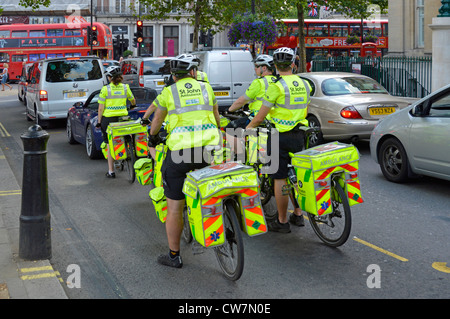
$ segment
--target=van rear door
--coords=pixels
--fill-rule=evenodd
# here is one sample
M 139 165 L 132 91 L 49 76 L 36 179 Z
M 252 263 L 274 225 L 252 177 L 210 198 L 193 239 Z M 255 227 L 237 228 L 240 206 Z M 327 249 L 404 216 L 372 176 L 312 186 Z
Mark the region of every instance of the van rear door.
M 250 59 L 250 61 L 233 61 L 231 64 L 231 72 L 232 77 L 231 79 L 232 85 L 232 89 L 233 95 L 232 93 L 233 102 L 238 98 L 243 95 L 254 79 L 256 79 L 256 76 L 253 64 Z
M 49 118 L 64 118 L 67 114 L 68 109 L 76 102 L 85 101 L 91 93 L 102 88 L 105 83 L 103 70 L 99 59 L 85 58 L 81 57 L 79 58 L 70 58 L 50 60 L 46 64 L 46 71 L 44 75 L 44 82 L 42 89 L 47 91 L 48 100 L 42 103 L 42 112 L 48 112 Z

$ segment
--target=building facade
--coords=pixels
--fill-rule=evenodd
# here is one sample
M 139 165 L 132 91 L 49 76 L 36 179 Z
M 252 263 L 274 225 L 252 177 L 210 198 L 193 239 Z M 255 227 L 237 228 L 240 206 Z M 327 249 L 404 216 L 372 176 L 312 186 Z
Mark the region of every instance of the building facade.
M 442 4 L 440 0 L 389 0 L 389 55 L 419 56 L 432 55 L 432 31 L 429 25 L 432 24 L 432 19 L 438 15 L 438 11 Z
M 112 36 L 116 39 L 115 43 L 114 56 L 109 58 L 118 60 L 125 50 L 131 50 L 134 56 L 138 54 L 138 48 L 133 46 L 134 33 L 136 32 L 136 23 L 139 18 L 144 22 L 144 41 L 139 49 L 140 55 L 151 56 L 175 56 L 179 54 L 192 51 L 191 35 L 194 29 L 188 22 L 186 18 L 176 19 L 170 18 L 160 21 L 145 19 L 152 12 L 148 8 L 141 6 L 138 0 L 91 0 L 66 0 L 53 1 L 49 8 L 42 7 L 34 12 L 30 9 L 19 6 L 16 1 L 4 0 L 1 5 L 4 10 L 2 14 L 3 18 L 0 23 L 9 24 L 18 22 L 35 24 L 68 22 L 68 20 L 76 16 L 85 21 L 91 21 L 91 15 L 94 21 L 103 23 L 111 28 Z M 225 33 L 215 35 L 213 46 L 230 46 Z M 178 16 L 178 12 L 173 12 L 173 16 Z

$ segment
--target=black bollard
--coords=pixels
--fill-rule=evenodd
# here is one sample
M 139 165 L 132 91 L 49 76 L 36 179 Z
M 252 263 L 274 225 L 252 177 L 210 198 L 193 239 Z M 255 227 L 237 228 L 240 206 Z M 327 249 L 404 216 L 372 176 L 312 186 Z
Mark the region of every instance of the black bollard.
M 24 149 L 22 196 L 19 237 L 19 257 L 28 260 L 41 260 L 51 258 L 50 216 L 49 208 L 48 190 L 46 148 L 49 134 L 38 125 L 36 124 L 29 128 L 27 132 L 23 133 L 21 137 Z

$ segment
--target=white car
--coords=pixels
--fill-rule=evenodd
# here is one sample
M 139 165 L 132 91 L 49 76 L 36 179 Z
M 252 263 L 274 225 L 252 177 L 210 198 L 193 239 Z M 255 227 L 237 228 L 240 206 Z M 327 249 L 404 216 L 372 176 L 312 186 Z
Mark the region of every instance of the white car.
M 450 85 L 447 85 L 408 107 L 392 114 L 381 120 L 372 132 L 370 140 L 370 149 L 372 158 L 378 163 L 385 178 L 393 182 L 404 182 L 410 177 L 416 175 L 425 175 L 450 181 Z

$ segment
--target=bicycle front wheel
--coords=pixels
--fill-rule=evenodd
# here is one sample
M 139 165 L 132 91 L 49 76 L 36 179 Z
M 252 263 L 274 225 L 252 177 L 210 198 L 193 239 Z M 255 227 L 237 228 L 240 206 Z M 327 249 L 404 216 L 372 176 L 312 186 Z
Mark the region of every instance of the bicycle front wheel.
M 343 245 L 347 240 L 350 234 L 351 226 L 351 211 L 347 196 L 345 194 L 344 190 L 337 181 L 332 181 L 331 194 L 332 213 L 322 216 L 318 216 L 308 213 L 310 223 L 314 231 L 323 242 L 329 246 L 336 247 Z
M 129 183 L 133 183 L 135 181 L 135 177 L 134 164 L 136 160 L 134 144 L 131 138 L 126 138 L 126 149 L 127 157 L 124 164 L 127 170 L 127 176 Z
M 225 243 L 221 246 L 213 248 L 214 250 L 220 266 L 227 279 L 234 281 L 238 280 L 242 276 L 244 265 L 244 246 L 240 227 L 236 213 L 236 209 L 231 200 L 225 202 L 223 217 L 225 239 Z

